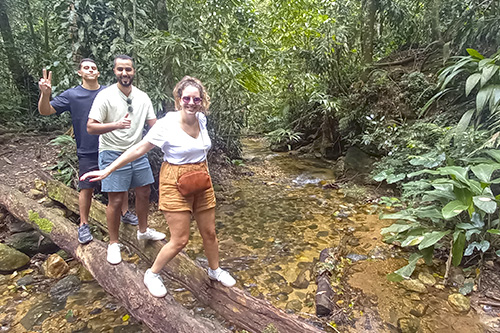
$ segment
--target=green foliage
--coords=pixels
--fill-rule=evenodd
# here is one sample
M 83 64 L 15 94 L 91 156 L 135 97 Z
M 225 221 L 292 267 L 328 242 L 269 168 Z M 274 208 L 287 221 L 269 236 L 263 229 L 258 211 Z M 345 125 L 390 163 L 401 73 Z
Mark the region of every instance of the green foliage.
M 452 263 L 457 267 L 461 262 L 463 256 L 471 256 L 475 250 L 482 254 L 491 248 L 495 249 L 500 245 L 498 237 L 499 221 L 496 214 L 500 197 L 495 197 L 491 189 L 491 185 L 500 182 L 500 178 L 493 178 L 494 171 L 500 170 L 500 163 L 492 159 L 484 159 L 489 163 L 470 163 L 468 167 L 454 166 L 448 166 L 421 170 L 407 176 L 414 177 L 429 173 L 432 178 L 419 180 L 414 183 L 423 183 L 425 189 L 415 196 L 414 201 L 416 208 L 412 207 L 403 210 L 395 214 L 383 214 L 381 219 L 398 219 L 396 223 L 382 230 L 385 241 L 393 243 L 398 242 L 402 247 L 417 246 L 421 257 L 432 257 L 432 253 L 437 244 L 452 233 Z M 393 273 L 403 278 L 408 278 L 415 268 L 415 264 L 411 259 L 409 265 Z M 391 275 L 390 279 L 395 280 L 397 276 Z
M 74 139 L 70 136 L 66 135 L 60 135 L 51 141 L 50 143 L 61 148 L 58 154 L 58 160 L 57 164 L 51 167 L 52 170 L 56 170 L 58 172 L 53 176 L 58 180 L 64 183 L 69 186 L 77 187 L 78 181 L 77 177 L 78 173 L 78 159 L 76 153 L 76 143 Z
M 469 56 L 453 57 L 454 63 L 447 67 L 440 73 L 438 77 L 440 92 L 433 97 L 429 101 L 422 109 L 421 113 L 424 113 L 433 102 L 447 93 L 453 91 L 458 92 L 466 98 L 474 98 L 475 102 L 475 109 L 471 114 L 467 113 L 465 115 L 468 121 L 472 120 L 476 128 L 482 128 L 498 130 L 500 127 L 499 115 L 500 111 L 500 77 L 499 73 L 500 65 L 500 50 L 490 58 L 486 58 L 476 50 L 472 49 L 467 49 Z M 448 88 L 451 84 L 455 84 L 452 88 Z M 465 126 L 468 125 L 466 121 Z

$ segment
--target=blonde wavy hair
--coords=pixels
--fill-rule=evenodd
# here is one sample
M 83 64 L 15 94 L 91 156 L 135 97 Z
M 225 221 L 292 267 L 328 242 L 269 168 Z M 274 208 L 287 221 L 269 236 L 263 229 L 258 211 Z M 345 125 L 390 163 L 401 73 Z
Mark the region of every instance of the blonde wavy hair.
M 198 89 L 200 93 L 200 98 L 202 99 L 201 108 L 202 108 L 201 112 L 208 114 L 208 110 L 210 105 L 210 98 L 206 90 L 201 81 L 196 78 L 189 76 L 185 76 L 178 82 L 174 88 L 173 93 L 174 98 L 175 102 L 175 106 L 176 110 L 180 110 L 181 108 L 180 102 L 182 95 L 183 90 L 188 86 L 192 86 Z

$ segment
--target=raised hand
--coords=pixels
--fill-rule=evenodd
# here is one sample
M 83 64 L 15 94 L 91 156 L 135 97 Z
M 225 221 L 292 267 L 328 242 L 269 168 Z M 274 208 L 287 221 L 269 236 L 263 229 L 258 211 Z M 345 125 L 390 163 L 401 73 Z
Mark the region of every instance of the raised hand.
M 131 119 L 128 118 L 129 114 L 127 113 L 123 118 L 116 123 L 117 125 L 117 129 L 127 129 L 131 127 Z
M 105 169 L 104 170 L 100 170 L 92 171 L 86 173 L 80 177 L 80 181 L 85 181 L 83 180 L 89 179 L 90 182 L 94 182 L 99 181 L 109 176 L 109 172 Z
M 42 94 L 51 94 L 51 85 L 52 73 L 50 70 L 47 75 L 47 70 L 45 69 L 43 69 L 43 76 L 39 81 L 39 88 Z

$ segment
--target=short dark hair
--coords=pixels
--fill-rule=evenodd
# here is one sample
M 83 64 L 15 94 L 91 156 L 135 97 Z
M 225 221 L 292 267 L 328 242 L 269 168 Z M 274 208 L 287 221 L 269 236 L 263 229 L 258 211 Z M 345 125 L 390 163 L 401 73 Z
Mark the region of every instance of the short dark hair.
M 120 54 L 120 55 L 115 56 L 113 64 L 113 69 L 116 65 L 116 60 L 118 59 L 131 60 L 132 62 L 132 66 L 134 66 L 134 62 L 133 58 L 129 56 L 124 54 Z
M 96 64 L 94 60 L 90 58 L 84 58 L 80 60 L 78 69 L 80 70 L 82 66 L 82 63 L 85 62 L 91 62 L 95 64 Z

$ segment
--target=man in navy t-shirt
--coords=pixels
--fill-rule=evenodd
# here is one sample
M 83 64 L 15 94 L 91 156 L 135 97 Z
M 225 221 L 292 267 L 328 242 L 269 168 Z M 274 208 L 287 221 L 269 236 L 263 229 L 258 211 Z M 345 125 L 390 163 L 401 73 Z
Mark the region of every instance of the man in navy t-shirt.
M 50 101 L 51 93 L 51 82 L 52 72 L 43 69 L 43 77 L 39 80 L 40 96 L 38 104 L 39 112 L 43 115 L 60 114 L 66 111 L 70 111 L 77 147 L 77 153 L 79 164 L 79 177 L 87 172 L 99 169 L 98 162 L 98 146 L 99 144 L 98 135 L 90 135 L 87 131 L 87 127 L 88 115 L 96 95 L 106 87 L 98 83 L 99 72 L 95 63 L 92 59 L 86 58 L 81 60 L 79 65 L 78 74 L 82 79 L 82 84 L 65 91 Z M 88 181 L 79 181 L 79 199 L 80 225 L 78 229 L 78 241 L 83 244 L 90 242 L 93 238 L 88 225 L 88 219 L 94 188 L 99 187 L 99 183 L 92 183 Z M 128 211 L 128 193 L 125 193 L 124 204 L 122 208 L 122 213 L 125 212 L 122 216 L 122 222 L 136 225 L 138 222 L 137 217 Z

